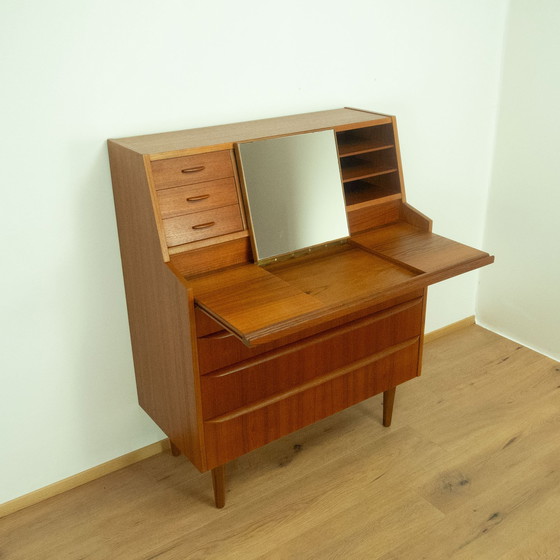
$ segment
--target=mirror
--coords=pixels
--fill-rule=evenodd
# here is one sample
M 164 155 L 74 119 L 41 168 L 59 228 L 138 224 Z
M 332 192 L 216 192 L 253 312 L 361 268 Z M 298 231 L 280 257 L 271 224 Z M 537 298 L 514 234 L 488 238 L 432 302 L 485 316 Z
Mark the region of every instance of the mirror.
M 345 207 L 343 188 L 334 131 L 329 130 L 237 144 L 250 219 L 252 227 L 253 244 L 258 262 L 348 237 L 349 233 Z

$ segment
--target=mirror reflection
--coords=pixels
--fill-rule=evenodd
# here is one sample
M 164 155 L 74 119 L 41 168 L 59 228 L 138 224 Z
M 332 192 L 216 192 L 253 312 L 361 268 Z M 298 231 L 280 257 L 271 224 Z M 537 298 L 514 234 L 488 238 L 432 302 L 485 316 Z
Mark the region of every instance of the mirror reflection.
M 330 130 L 237 144 L 252 228 L 253 242 L 257 260 L 261 261 L 344 238 L 349 236 L 338 156 L 334 131 Z

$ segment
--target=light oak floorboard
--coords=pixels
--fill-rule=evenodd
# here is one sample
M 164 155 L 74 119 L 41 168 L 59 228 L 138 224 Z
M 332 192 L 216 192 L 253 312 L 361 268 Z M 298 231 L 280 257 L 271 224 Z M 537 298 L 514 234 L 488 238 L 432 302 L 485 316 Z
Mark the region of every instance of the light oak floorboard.
M 210 473 L 201 474 L 184 459 L 161 454 L 0 519 L 0 558 L 13 560 L 46 559 L 138 559 L 142 560 L 209 559 L 319 559 L 416 560 L 427 559 L 528 560 L 560 558 L 560 364 L 479 327 L 471 326 L 428 343 L 425 348 L 423 376 L 398 388 L 392 427 L 381 427 L 381 395 L 251 453 L 228 465 L 228 491 L 224 510 L 213 508 Z

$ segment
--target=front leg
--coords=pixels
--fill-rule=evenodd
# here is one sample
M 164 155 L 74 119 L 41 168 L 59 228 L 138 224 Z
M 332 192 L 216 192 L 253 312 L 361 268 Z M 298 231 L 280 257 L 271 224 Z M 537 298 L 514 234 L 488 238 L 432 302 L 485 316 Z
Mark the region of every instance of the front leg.
M 181 455 L 181 452 L 177 446 L 170 440 L 169 439 L 170 449 L 170 450 L 173 456 L 177 457 Z
M 214 495 L 215 502 L 216 508 L 223 508 L 225 504 L 225 487 L 226 483 L 225 470 L 225 465 L 220 465 L 212 470 L 212 479 Z
M 383 396 L 383 426 L 388 427 L 391 425 L 393 409 L 396 389 L 395 387 L 384 391 Z

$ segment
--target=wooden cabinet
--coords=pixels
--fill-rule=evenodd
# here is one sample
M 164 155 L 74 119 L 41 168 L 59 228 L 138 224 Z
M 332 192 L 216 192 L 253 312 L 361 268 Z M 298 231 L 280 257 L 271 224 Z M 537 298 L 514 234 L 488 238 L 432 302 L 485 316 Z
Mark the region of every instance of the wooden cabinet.
M 349 108 L 273 119 L 108 141 L 139 402 L 170 438 L 174 451 L 185 454 L 200 471 L 212 470 L 217 506 L 224 504 L 224 464 L 243 454 L 383 391 L 384 395 L 384 424 L 390 424 L 395 387 L 420 373 L 427 285 L 491 263 L 493 258 L 485 253 L 431 233 L 431 221 L 406 203 L 395 118 Z M 335 133 L 350 233 L 348 240 L 261 266 L 254 262 L 235 146 L 239 142 L 332 129 Z

